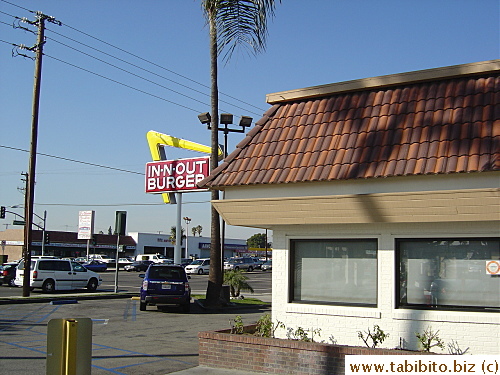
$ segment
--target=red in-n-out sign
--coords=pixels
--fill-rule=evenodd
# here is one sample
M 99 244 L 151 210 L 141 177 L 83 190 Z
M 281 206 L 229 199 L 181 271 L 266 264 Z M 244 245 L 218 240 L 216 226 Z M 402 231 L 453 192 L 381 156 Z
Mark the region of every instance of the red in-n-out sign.
M 195 185 L 209 175 L 210 157 L 199 157 L 197 158 L 149 162 L 146 165 L 146 179 L 145 183 L 146 193 L 184 192 L 185 191 L 203 191 L 207 189 L 200 189 Z

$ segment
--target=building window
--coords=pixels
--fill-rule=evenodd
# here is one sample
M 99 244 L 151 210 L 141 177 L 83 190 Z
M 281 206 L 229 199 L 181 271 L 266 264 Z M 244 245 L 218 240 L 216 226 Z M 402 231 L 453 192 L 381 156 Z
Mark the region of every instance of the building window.
M 290 302 L 301 303 L 327 304 L 357 306 L 376 306 L 377 302 L 377 239 L 369 239 L 352 240 L 348 239 L 333 239 L 325 240 L 291 240 L 291 266 Z
M 497 311 L 500 307 L 500 278 L 487 270 L 487 265 L 500 259 L 500 242 L 499 238 L 491 239 L 461 238 L 443 239 L 400 239 L 396 241 L 399 269 L 396 276 L 399 281 L 399 286 L 397 293 L 398 307 L 407 308 L 452 310 L 450 309 L 473 310 L 488 310 Z

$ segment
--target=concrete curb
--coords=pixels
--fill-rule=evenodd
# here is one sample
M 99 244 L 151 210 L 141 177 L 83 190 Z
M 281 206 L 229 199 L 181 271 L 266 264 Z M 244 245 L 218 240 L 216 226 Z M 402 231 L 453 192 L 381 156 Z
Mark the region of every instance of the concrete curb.
M 239 310 L 254 309 L 271 308 L 271 303 L 253 304 L 231 304 L 218 307 L 208 307 L 206 306 L 198 300 L 193 298 L 194 303 L 196 304 L 202 309 L 208 312 L 220 312 L 230 310 Z
M 84 300 L 107 299 L 130 298 L 134 297 L 138 295 L 138 293 L 123 292 L 123 293 L 106 292 L 104 293 L 100 293 L 92 294 L 94 293 L 76 294 L 53 295 L 41 296 L 19 297 L 8 297 L 0 298 L 0 305 L 11 304 L 41 303 L 49 303 L 53 301 L 76 300 Z

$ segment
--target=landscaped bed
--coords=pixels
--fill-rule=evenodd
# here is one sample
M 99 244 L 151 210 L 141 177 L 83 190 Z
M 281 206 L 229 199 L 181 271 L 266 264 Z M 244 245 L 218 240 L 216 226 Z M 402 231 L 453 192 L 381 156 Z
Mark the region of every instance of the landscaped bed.
M 210 367 L 235 369 L 277 374 L 304 375 L 314 374 L 321 375 L 329 374 L 344 375 L 345 355 L 411 355 L 432 354 L 434 353 L 401 350 L 361 347 L 353 347 L 340 345 L 263 337 L 253 335 L 256 329 L 256 324 L 243 327 L 244 334 L 232 334 L 233 329 L 201 332 L 198 334 L 199 342 L 199 364 Z

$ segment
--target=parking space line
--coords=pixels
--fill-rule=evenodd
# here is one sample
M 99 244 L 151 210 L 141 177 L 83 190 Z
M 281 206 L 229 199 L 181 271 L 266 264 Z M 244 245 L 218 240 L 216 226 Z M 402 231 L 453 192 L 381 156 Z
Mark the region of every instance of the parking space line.
M 97 346 L 99 348 L 92 349 L 92 352 L 96 351 L 105 350 L 112 350 L 125 353 L 120 355 L 108 355 L 97 358 L 93 356 L 92 361 L 92 367 L 111 372 L 115 374 L 124 374 L 118 371 L 120 369 L 136 367 L 158 362 L 165 361 L 173 362 L 190 365 L 196 365 L 196 363 L 170 358 L 164 358 L 160 356 L 127 350 L 104 345 L 100 344 L 93 344 L 93 346 Z M 133 359 L 137 356 L 139 356 L 151 359 L 152 360 L 145 360 L 141 361 L 137 360 L 139 362 L 126 365 L 115 367 L 110 368 L 99 365 L 94 362 L 111 358 L 129 358 Z

